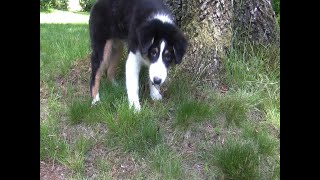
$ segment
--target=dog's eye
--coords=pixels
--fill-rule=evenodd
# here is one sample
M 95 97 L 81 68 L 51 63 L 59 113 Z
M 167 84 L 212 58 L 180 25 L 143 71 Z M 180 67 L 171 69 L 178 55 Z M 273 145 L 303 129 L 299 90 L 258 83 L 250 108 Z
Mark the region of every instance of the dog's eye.
M 170 55 L 169 53 L 165 55 L 165 59 L 166 61 L 170 61 L 171 59 L 171 53 Z
M 152 49 L 150 53 L 151 55 L 151 56 L 155 57 L 157 54 L 157 50 L 156 49 Z

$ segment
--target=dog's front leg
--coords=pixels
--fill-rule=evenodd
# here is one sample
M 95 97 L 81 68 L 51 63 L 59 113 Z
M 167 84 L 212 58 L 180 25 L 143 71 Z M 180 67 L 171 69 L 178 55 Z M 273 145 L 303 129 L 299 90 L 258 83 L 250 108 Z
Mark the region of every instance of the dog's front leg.
M 141 66 L 141 63 L 139 57 L 135 54 L 130 51 L 126 63 L 126 85 L 128 98 L 130 107 L 134 106 L 134 107 L 136 111 L 140 111 L 141 107 L 140 108 L 139 97 L 139 74 Z
M 150 94 L 150 95 L 153 101 L 154 100 L 161 100 L 162 98 L 162 97 L 160 93 L 160 85 L 154 85 L 149 79 Z

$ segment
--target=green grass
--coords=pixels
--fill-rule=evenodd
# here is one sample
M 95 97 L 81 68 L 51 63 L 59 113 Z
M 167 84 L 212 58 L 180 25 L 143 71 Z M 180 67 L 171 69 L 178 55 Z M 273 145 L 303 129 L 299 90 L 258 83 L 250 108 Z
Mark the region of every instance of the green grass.
M 104 174 L 103 173 L 103 172 L 107 172 L 112 170 L 110 166 L 103 158 L 99 157 L 96 159 L 96 160 L 94 165 L 98 171 L 99 171 L 103 174 L 101 175 L 106 175 Z
M 182 179 L 183 175 L 182 162 L 182 158 L 178 155 L 170 150 L 167 146 L 162 145 L 158 145 L 150 154 L 151 154 L 152 168 L 156 170 L 156 172 L 160 173 L 161 174 L 159 178 L 162 179 Z
M 73 101 L 69 108 L 69 118 L 71 122 L 76 124 L 77 123 L 81 123 L 85 119 L 87 120 L 88 115 L 91 111 L 90 112 L 91 106 L 91 105 L 89 101 L 84 102 L 80 100 L 77 100 Z
M 227 95 L 223 96 L 217 95 L 216 97 L 216 101 L 212 102 L 214 103 L 214 111 L 221 114 L 225 116 L 226 120 L 226 121 L 228 125 L 233 124 L 240 126 L 241 123 L 247 119 L 246 112 L 247 112 L 249 108 L 248 102 L 248 97 L 244 97 L 241 95 L 235 94 L 231 94 L 233 95 Z
M 258 153 L 251 141 L 244 141 L 239 139 L 230 138 L 226 140 L 224 145 L 218 145 L 209 152 L 212 154 L 211 163 L 219 167 L 223 171 L 223 176 L 227 179 L 258 179 L 258 172 L 259 158 Z
M 250 124 L 246 124 L 244 127 L 243 132 L 243 137 L 246 139 L 250 139 L 254 140 L 257 144 L 259 153 L 265 155 L 273 155 L 274 152 L 278 143 L 277 143 L 276 139 L 271 136 L 263 129 L 259 127 L 255 127 L 255 126 Z
M 279 27 L 280 25 L 280 0 L 272 0 L 271 2 L 273 10 L 274 10 L 276 16 L 276 20 L 277 20 Z
M 55 10 L 51 8 L 40 8 L 40 13 L 43 14 L 48 14 L 53 12 Z
M 183 102 L 177 106 L 176 115 L 176 124 L 179 125 L 188 125 L 192 122 L 199 122 L 213 117 L 213 112 L 212 112 L 210 104 L 207 104 L 199 101 L 193 100 L 188 100 Z
M 61 160 L 60 162 L 75 173 L 77 174 L 81 174 L 84 173 L 85 167 L 84 163 L 85 159 L 86 152 L 91 148 L 92 144 L 92 139 L 89 139 L 82 136 L 79 136 L 72 145 L 71 147 L 70 145 L 67 152 L 68 154 L 65 159 Z
M 280 67 L 279 48 L 271 45 L 261 45 L 244 42 L 240 43 L 229 50 L 223 62 L 224 72 L 224 81 L 230 89 L 226 93 L 222 94 L 216 90 L 190 82 L 191 78 L 187 75 L 175 74 L 174 68 L 168 72 L 170 77 L 163 88 L 163 101 L 153 102 L 149 96 L 149 89 L 147 81 L 148 69 L 141 70 L 140 89 L 141 112 L 136 113 L 128 106 L 124 76 L 124 60 L 120 63 L 117 86 L 113 85 L 103 76 L 100 86 L 100 96 L 101 102 L 91 107 L 91 98 L 89 94 L 89 41 L 87 20 L 80 23 L 70 23 L 62 22 L 57 24 L 57 19 L 50 21 L 56 15 L 60 18 L 65 14 L 88 16 L 87 12 L 82 14 L 54 10 L 40 15 L 46 18 L 40 26 L 40 64 L 41 86 L 44 92 L 41 96 L 41 111 L 44 115 L 40 123 L 40 159 L 49 163 L 58 163 L 71 171 L 69 179 L 88 179 L 87 171 L 94 171 L 96 179 L 257 179 L 280 179 L 280 148 L 277 133 L 280 127 Z M 92 170 L 87 169 L 88 157 L 94 157 Z M 60 85 L 62 80 L 66 85 Z M 124 52 L 123 60 L 127 57 Z M 98 147 L 103 146 L 104 150 Z M 257 112 L 257 116 L 252 112 Z
M 179 77 L 175 77 L 175 81 L 171 81 L 167 83 L 168 89 L 166 93 L 167 93 L 168 98 L 169 98 L 175 102 L 181 102 L 187 100 L 188 100 L 189 97 L 191 97 L 192 93 L 192 87 L 191 87 L 189 82 L 188 81 L 189 77 L 182 75 L 177 76 Z M 170 72 L 173 73 L 175 72 Z M 174 75 L 176 74 L 171 74 Z M 188 98 L 186 98 L 187 96 Z
M 226 82 L 231 85 L 231 91 L 237 91 L 249 93 L 255 95 L 260 99 L 262 107 L 260 109 L 265 112 L 268 121 L 273 124 L 276 128 L 280 128 L 280 63 L 279 48 L 271 45 L 267 46 L 260 45 L 254 44 L 247 42 L 245 42 L 231 49 L 228 54 L 225 64 L 226 78 Z
M 57 117 L 60 115 L 59 111 L 61 111 L 61 107 L 59 102 L 60 98 L 59 94 L 55 93 L 54 92 L 54 88 L 51 88 L 49 96 L 47 102 L 48 110 L 47 114 L 47 118 L 44 122 L 44 120 L 40 121 L 40 158 L 41 160 L 50 159 L 54 161 L 59 160 L 57 161 L 61 160 L 66 157 L 67 149 L 67 145 L 64 140 L 60 137 L 59 138 L 58 130 L 59 132 L 58 126 L 58 122 Z
M 65 158 L 67 154 L 67 144 L 61 139 L 57 133 L 57 129 L 56 128 L 52 123 L 53 123 L 51 119 L 46 120 L 50 122 L 41 122 L 40 125 L 40 159 L 42 160 L 46 160 L 51 159 L 49 160 L 57 161 L 61 160 Z
M 279 96 L 277 97 L 272 96 L 273 98 L 267 99 L 265 100 L 263 106 L 264 104 L 264 110 L 266 114 L 266 119 L 277 128 L 279 129 L 280 127 L 280 98 Z
M 74 144 L 75 145 L 74 147 L 80 154 L 85 155 L 86 152 L 91 148 L 92 144 L 92 140 L 87 138 L 83 136 L 81 136 L 77 138 Z
M 113 179 L 110 172 L 111 172 L 111 167 L 109 167 L 105 161 L 105 160 L 100 159 L 96 161 L 96 165 L 95 165 L 96 167 L 94 168 L 98 169 L 99 173 L 97 177 L 97 179 L 110 180 L 112 180 Z
M 156 123 L 157 114 L 152 113 L 154 110 L 148 107 L 144 107 L 143 111 L 139 113 L 136 113 L 131 109 L 129 107 L 126 99 L 123 99 L 115 103 L 116 112 L 106 114 L 106 123 L 109 129 L 107 143 L 112 146 L 120 144 L 125 151 L 135 151 L 141 153 L 145 153 L 148 149 L 152 148 L 161 142 L 162 136 Z
M 87 25 L 79 24 L 40 24 L 40 40 L 40 75 L 42 80 L 47 80 L 54 79 L 60 76 L 64 76 L 70 70 L 71 66 L 75 60 L 81 59 L 87 56 L 89 52 L 89 45 L 88 30 Z
M 105 114 L 116 111 L 115 103 L 125 97 L 125 85 L 123 81 L 119 81 L 117 86 L 113 85 L 109 82 L 106 82 L 106 79 L 103 75 L 103 80 L 101 81 L 100 88 L 100 97 L 101 101 L 95 106 L 91 106 L 91 99 L 89 95 L 83 98 L 74 98 L 72 99 L 68 109 L 69 115 L 69 120 L 73 123 L 79 123 L 83 122 L 88 123 L 105 122 Z
M 73 172 L 77 174 L 82 174 L 84 171 L 84 156 L 77 151 L 73 152 L 70 152 L 68 155 L 61 163 Z
M 120 83 L 119 86 L 112 86 L 109 84 L 111 86 L 105 88 L 110 91 L 105 91 L 101 96 L 101 102 L 95 106 L 91 106 L 90 102 L 75 101 L 69 108 L 69 117 L 72 123 L 79 123 L 83 122 L 88 123 L 92 123 L 99 122 L 104 123 L 108 126 L 109 132 L 106 139 L 109 145 L 117 145 L 122 144 L 122 148 L 126 151 L 136 151 L 142 153 L 161 142 L 161 134 L 158 130 L 158 127 L 155 120 L 161 116 L 161 109 L 157 109 L 158 114 L 152 113 L 156 107 L 152 107 L 144 106 L 142 113 L 136 113 L 131 109 L 130 109 L 126 98 L 122 97 L 118 97 L 120 91 L 116 90 L 120 88 L 125 89 Z

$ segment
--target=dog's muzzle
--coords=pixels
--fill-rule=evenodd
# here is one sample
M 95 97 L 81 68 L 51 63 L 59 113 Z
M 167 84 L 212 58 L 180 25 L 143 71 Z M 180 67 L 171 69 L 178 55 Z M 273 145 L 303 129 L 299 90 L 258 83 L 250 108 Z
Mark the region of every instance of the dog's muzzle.
M 153 84 L 160 85 L 162 81 L 162 79 L 157 77 L 154 77 L 153 80 Z

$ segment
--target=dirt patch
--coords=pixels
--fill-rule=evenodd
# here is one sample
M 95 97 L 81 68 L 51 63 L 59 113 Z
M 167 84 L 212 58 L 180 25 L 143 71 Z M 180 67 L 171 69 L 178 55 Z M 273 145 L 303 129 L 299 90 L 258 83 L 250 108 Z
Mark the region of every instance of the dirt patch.
M 259 122 L 265 120 L 265 116 L 263 112 L 258 110 L 251 110 L 249 111 L 248 111 L 246 115 L 248 118 L 250 120 L 254 122 Z
M 69 74 L 68 75 L 68 82 L 73 86 L 82 88 L 78 88 L 82 90 L 83 90 L 82 86 L 83 87 L 87 87 L 88 88 L 83 88 L 86 89 L 88 93 L 88 89 L 91 69 L 90 59 L 90 55 L 87 56 L 87 57 L 81 60 L 75 61 L 74 65 L 73 65 Z M 83 92 L 84 91 L 79 91 L 79 93 Z
M 86 177 L 90 178 L 91 179 L 96 179 L 96 178 L 100 173 L 95 164 L 98 156 L 100 158 L 105 158 L 106 154 L 107 156 L 108 151 L 104 144 L 102 143 L 97 143 L 91 148 L 87 154 L 85 161 L 85 173 Z
M 80 97 L 89 96 L 89 82 L 91 69 L 90 66 L 90 54 L 86 58 L 82 59 L 76 60 L 70 70 L 70 72 L 66 75 L 57 77 L 54 81 L 54 88 L 52 93 L 57 93 L 61 95 L 61 102 L 67 102 L 70 98 L 75 97 Z M 45 121 L 48 117 L 49 109 L 48 104 L 48 100 L 50 96 L 51 91 L 47 83 L 43 81 L 40 81 L 40 121 Z
M 175 128 L 171 125 L 172 121 L 170 120 L 163 122 L 163 126 L 162 128 L 164 131 L 163 136 L 164 134 L 165 143 L 176 153 L 182 158 L 182 165 L 185 171 L 187 177 L 191 177 L 191 179 L 207 179 L 208 174 L 205 169 L 206 167 L 204 160 L 199 154 L 199 153 L 208 151 L 214 146 L 218 144 L 224 144 L 228 136 L 232 136 L 236 137 L 241 133 L 239 128 L 233 128 L 227 126 L 225 116 L 220 115 L 216 117 L 215 121 L 210 120 L 199 123 L 195 123 L 187 128 Z
M 55 87 L 62 92 L 62 96 L 67 100 L 73 97 L 80 97 L 89 96 L 89 91 L 90 93 L 89 86 L 89 82 L 91 69 L 90 64 L 90 55 L 85 58 L 80 60 L 76 60 L 72 66 L 69 73 L 65 76 L 61 76 L 55 79 Z M 72 94 L 68 94 L 69 88 L 73 89 L 71 90 Z
M 165 127 L 165 132 L 163 133 L 165 137 L 165 141 L 173 151 L 177 153 L 183 159 L 182 163 L 187 177 L 191 177 L 195 179 L 205 179 L 206 177 L 205 167 L 204 163 L 202 159 L 198 157 L 199 152 L 203 151 L 204 149 L 208 149 L 216 143 L 223 143 L 225 134 L 226 132 L 222 129 L 220 133 L 216 133 L 214 129 L 216 125 L 210 121 L 206 121 L 202 123 L 197 123 L 193 126 L 187 129 L 173 129 L 170 123 L 172 121 L 167 121 Z
M 99 123 L 91 125 L 80 124 L 74 125 L 69 125 L 65 123 L 67 122 L 60 122 L 59 127 L 60 133 L 60 137 L 63 137 L 67 142 L 68 143 L 73 143 L 76 139 L 76 138 L 81 136 L 87 139 L 92 139 L 92 141 L 97 142 L 104 138 L 107 132 L 107 126 L 106 128 L 105 124 Z
M 247 113 L 248 120 L 249 119 L 251 121 L 255 123 L 257 123 L 267 120 L 265 119 L 265 115 L 262 111 L 256 110 L 252 110 Z M 266 124 L 265 124 L 267 131 L 273 136 L 279 139 L 280 139 L 280 130 L 275 127 L 274 125 L 268 123 Z
M 51 163 L 47 163 L 43 161 L 40 161 L 40 180 L 63 180 L 67 178 L 70 174 L 70 171 L 65 167 L 58 164 Z
M 106 137 L 107 132 L 107 128 L 105 124 L 100 123 L 89 125 L 81 124 L 73 125 L 69 125 L 65 123 L 67 122 L 61 122 L 59 126 L 60 126 L 60 137 L 63 137 L 68 143 L 69 144 L 73 144 L 76 140 L 78 138 L 81 136 L 87 139 L 90 139 L 93 145 L 92 146 L 85 155 L 85 159 L 84 163 L 85 167 L 85 171 L 84 174 L 86 178 L 91 179 L 97 179 L 99 175 L 101 172 L 97 168 L 95 164 L 98 157 L 99 158 L 105 158 L 110 150 L 106 148 L 105 144 L 103 143 Z
M 278 129 L 274 126 L 270 124 L 267 125 L 268 132 L 278 139 L 280 140 L 280 130 Z
M 85 172 L 86 178 L 90 179 L 94 179 L 98 178 L 102 174 L 106 174 L 113 179 L 132 179 L 138 175 L 138 173 L 145 172 L 148 168 L 146 162 L 142 159 L 136 159 L 130 154 L 122 152 L 119 148 L 112 148 L 110 149 L 102 143 L 97 143 L 87 154 L 85 162 Z M 106 164 L 103 166 L 99 165 L 98 160 L 102 161 Z
M 115 179 L 131 179 L 137 175 L 140 172 L 145 170 L 147 166 L 146 167 L 146 163 L 142 163 L 137 160 L 131 155 L 123 153 L 119 151 L 111 151 L 109 155 L 108 154 L 107 159 L 110 165 L 111 169 L 111 177 Z

